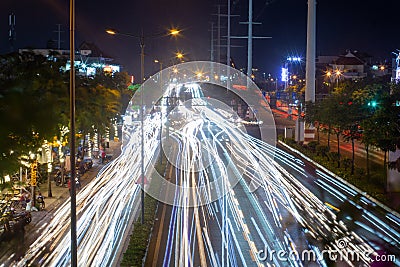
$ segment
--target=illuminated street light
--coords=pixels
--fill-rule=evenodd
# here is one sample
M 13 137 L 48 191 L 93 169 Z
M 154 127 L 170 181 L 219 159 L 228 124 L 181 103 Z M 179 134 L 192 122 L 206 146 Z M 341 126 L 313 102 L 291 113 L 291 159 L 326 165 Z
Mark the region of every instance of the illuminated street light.
M 116 35 L 117 33 L 115 30 L 111 29 L 107 29 L 106 31 L 107 33 L 112 35 Z
M 332 74 L 331 71 L 327 71 L 326 74 L 327 77 L 330 78 Z
M 179 35 L 179 34 L 181 31 L 177 29 L 171 29 L 169 32 L 170 35 L 175 36 Z
M 175 55 L 178 60 L 182 62 L 184 61 L 184 54 L 181 52 L 176 52 L 176 54 Z
M 338 83 L 339 79 L 342 74 L 343 73 L 339 70 L 336 70 L 335 73 L 336 80 L 336 84 L 337 86 L 335 87 L 338 87 Z

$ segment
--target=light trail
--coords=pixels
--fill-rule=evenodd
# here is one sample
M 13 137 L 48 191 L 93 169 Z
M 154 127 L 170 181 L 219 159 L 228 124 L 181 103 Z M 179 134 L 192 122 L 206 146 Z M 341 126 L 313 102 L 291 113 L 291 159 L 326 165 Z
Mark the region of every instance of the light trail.
M 139 167 L 140 159 L 138 137 L 133 134 L 130 142 L 125 145 L 120 156 L 103 168 L 101 172 L 84 188 L 77 195 L 77 213 L 78 221 L 77 225 L 78 247 L 78 261 L 79 265 L 108 266 L 115 260 L 115 253 L 119 248 L 122 237 L 126 234 L 127 224 L 137 202 L 140 188 L 137 182 L 140 176 Z M 54 213 L 54 218 L 46 228 L 43 235 L 36 240 L 30 247 L 24 259 L 19 262 L 16 266 L 23 266 L 33 262 L 39 262 L 45 266 L 69 266 L 70 257 L 70 235 L 67 235 L 69 216 L 68 200 Z M 146 148 L 145 162 L 151 162 L 158 144 L 156 127 L 159 123 L 159 117 L 146 120 L 145 128 L 146 140 L 145 144 Z M 51 251 L 50 255 L 45 255 L 47 249 Z
M 277 163 L 272 154 L 303 177 L 308 177 L 304 163 L 292 156 L 248 135 L 228 118 L 227 112 L 211 105 L 203 105 L 202 100 L 196 99 L 197 106 L 186 108 L 181 104 L 174 115 L 177 119 L 170 118 L 176 126 L 168 128 L 170 145 L 176 152 L 169 158 L 173 167 L 174 179 L 170 177 L 171 182 L 181 189 L 174 192 L 172 212 L 169 219 L 166 245 L 159 252 L 163 257 L 162 266 L 263 266 L 267 265 L 284 266 L 301 266 L 305 263 L 297 258 L 281 261 L 275 254 L 264 261 L 258 257 L 258 251 L 266 248 L 270 251 L 282 251 L 288 255 L 299 255 L 301 250 L 308 249 L 319 252 L 329 248 L 338 252 L 349 265 L 353 264 L 345 257 L 347 253 L 375 253 L 365 239 L 347 228 L 343 221 L 338 221 L 334 213 L 290 172 Z M 138 125 L 125 125 L 124 146 L 121 155 L 103 169 L 94 180 L 77 194 L 78 218 L 78 261 L 80 265 L 109 266 L 114 262 L 122 238 L 126 233 L 131 216 L 134 216 L 139 202 L 140 187 L 137 183 L 140 177 L 140 133 Z M 68 227 L 69 213 L 68 202 L 57 210 L 54 218 L 46 227 L 46 233 L 35 242 L 18 266 L 23 266 L 31 262 L 38 262 L 46 266 L 68 266 L 70 260 Z M 146 174 L 150 181 L 150 163 L 156 159 L 159 143 L 160 120 L 165 121 L 157 114 L 146 118 L 144 127 Z M 341 201 L 348 195 L 353 196 L 355 192 L 328 175 L 317 171 L 320 185 Z M 378 230 L 386 232 L 382 238 L 396 239 L 398 232 L 389 228 L 386 223 L 367 212 L 365 217 L 380 225 Z M 199 87 L 191 86 L 195 96 L 201 96 Z M 345 241 L 349 246 L 339 248 L 337 241 Z M 362 262 L 368 265 L 371 259 L 363 257 Z M 316 263 L 324 266 L 326 262 L 322 260 Z M 391 220 L 396 222 L 399 218 L 391 216 Z

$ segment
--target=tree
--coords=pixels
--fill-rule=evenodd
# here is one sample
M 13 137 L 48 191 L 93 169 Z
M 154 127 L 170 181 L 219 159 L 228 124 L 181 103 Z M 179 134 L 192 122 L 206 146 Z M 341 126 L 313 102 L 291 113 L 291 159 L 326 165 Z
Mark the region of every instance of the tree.
M 305 113 L 305 118 L 306 122 L 313 124 L 316 127 L 317 131 L 317 139 L 318 145 L 320 142 L 320 133 L 323 119 L 322 116 L 323 114 L 321 102 L 306 102 L 305 107 L 306 112 Z
M 0 139 L 1 149 L 0 153 L 1 171 L 9 173 L 15 171 L 19 165 L 19 159 L 22 155 L 26 155 L 31 151 L 35 151 L 43 142 L 43 140 L 52 137 L 57 131 L 57 124 L 62 120 L 62 116 L 59 111 L 59 106 L 56 100 L 62 99 L 61 95 L 66 93 L 66 86 L 63 80 L 63 74 L 60 70 L 61 65 L 66 63 L 61 61 L 49 61 L 45 57 L 29 52 L 25 52 L 20 54 L 15 53 L 6 55 L 1 57 L 0 62 L 1 73 L 0 74 L 0 104 L 1 108 L 0 123 Z
M 62 70 L 66 62 L 55 55 L 46 58 L 31 52 L 24 52 L 0 56 L 0 175 L 16 171 L 20 164 L 20 157 L 38 149 L 43 144 L 44 140 L 51 140 L 60 134 L 60 127 L 69 125 L 69 73 Z M 113 75 L 106 75 L 100 71 L 100 75 L 92 77 L 85 77 L 77 76 L 76 90 L 77 98 L 76 112 L 77 126 L 81 131 L 90 132 L 94 124 L 102 132 L 108 127 L 111 119 L 122 113 L 122 106 L 126 107 L 132 93 L 127 88 L 129 77 L 126 73 L 117 73 Z
M 400 99 L 400 86 L 395 84 L 384 84 L 384 85 L 369 87 L 377 89 L 367 98 L 365 98 L 364 109 L 365 118 L 362 123 L 363 131 L 362 139 L 364 144 L 366 144 L 366 150 L 371 144 L 379 148 L 384 152 L 383 173 L 386 177 L 387 161 L 387 155 L 388 151 L 393 151 L 396 149 L 396 145 L 400 139 L 400 107 L 396 105 L 396 100 Z M 376 106 L 368 105 L 373 99 L 376 103 Z M 368 153 L 367 155 L 367 161 L 368 159 Z
M 80 77 L 77 79 L 76 98 L 76 114 L 77 128 L 83 136 L 88 133 L 93 133 L 94 129 L 100 133 L 104 133 L 111 123 L 111 120 L 123 113 L 123 108 L 126 108 L 132 94 L 127 88 L 128 86 L 129 76 L 125 73 L 115 73 L 115 75 L 107 75 L 101 72 L 99 74 L 93 77 Z

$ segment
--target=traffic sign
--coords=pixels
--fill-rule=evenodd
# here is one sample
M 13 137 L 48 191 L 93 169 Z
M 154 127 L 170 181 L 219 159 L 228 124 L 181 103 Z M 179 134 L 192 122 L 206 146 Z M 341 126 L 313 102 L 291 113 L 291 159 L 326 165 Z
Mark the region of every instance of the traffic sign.
M 36 159 L 31 165 L 31 177 L 30 182 L 31 186 L 35 187 L 37 184 L 37 170 L 38 166 L 37 166 L 38 164 Z

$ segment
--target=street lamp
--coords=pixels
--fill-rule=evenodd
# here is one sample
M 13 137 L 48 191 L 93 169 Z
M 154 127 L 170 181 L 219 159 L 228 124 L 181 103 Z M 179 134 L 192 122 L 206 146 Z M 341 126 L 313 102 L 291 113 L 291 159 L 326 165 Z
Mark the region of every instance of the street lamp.
M 337 87 L 336 85 L 337 89 L 338 87 L 338 83 L 339 79 L 342 74 L 342 73 L 338 68 L 335 72 L 336 82 Z
M 159 64 L 160 66 L 160 87 L 161 96 L 160 101 L 160 130 L 159 139 L 160 157 L 160 164 L 162 164 L 163 151 L 162 148 L 162 122 L 163 124 L 162 117 L 162 102 L 163 98 L 162 81 L 162 76 L 163 62 L 157 59 L 155 59 L 154 62 Z
M 332 72 L 330 70 L 326 71 L 326 74 L 325 74 L 328 80 L 328 93 L 331 93 L 332 75 Z
M 184 60 L 184 54 L 181 52 L 176 52 L 176 57 L 179 61 L 183 62 Z
M 69 89 L 70 95 L 70 129 L 71 139 L 70 143 L 71 177 L 71 192 L 70 196 L 71 210 L 71 267 L 77 267 L 77 226 L 76 203 L 76 194 L 75 171 L 75 106 L 75 0 L 70 0 L 70 45 L 70 85 Z
M 141 50 L 140 56 L 141 60 L 141 84 L 144 80 L 144 56 L 145 56 L 144 52 L 145 44 L 144 42 L 145 38 L 157 38 L 165 36 L 176 36 L 180 34 L 180 30 L 175 29 L 171 29 L 167 34 L 163 33 L 162 34 L 146 35 L 145 37 L 142 30 L 140 35 L 135 35 L 128 33 L 122 33 L 114 29 L 106 29 L 106 33 L 113 35 L 120 35 L 129 37 L 138 38 Z M 144 126 L 144 118 L 143 89 L 141 89 L 140 96 L 140 109 L 141 131 L 141 188 L 141 223 L 144 224 Z

